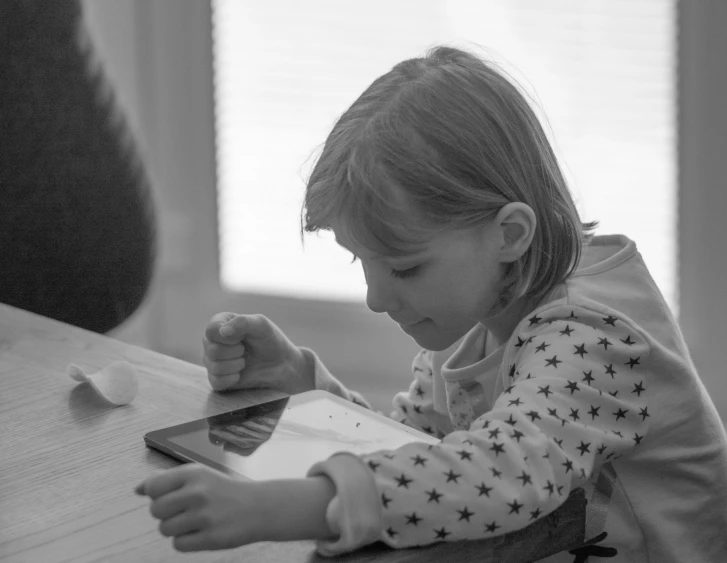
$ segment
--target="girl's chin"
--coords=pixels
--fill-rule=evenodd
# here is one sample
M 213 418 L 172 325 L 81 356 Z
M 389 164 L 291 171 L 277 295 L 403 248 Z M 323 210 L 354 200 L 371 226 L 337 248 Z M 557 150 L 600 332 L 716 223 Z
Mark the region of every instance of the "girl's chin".
M 418 345 L 426 350 L 433 351 L 439 351 L 446 350 L 461 338 L 462 334 L 453 334 L 440 328 L 429 318 L 414 324 L 405 326 L 400 325 L 400 328 L 415 341 Z

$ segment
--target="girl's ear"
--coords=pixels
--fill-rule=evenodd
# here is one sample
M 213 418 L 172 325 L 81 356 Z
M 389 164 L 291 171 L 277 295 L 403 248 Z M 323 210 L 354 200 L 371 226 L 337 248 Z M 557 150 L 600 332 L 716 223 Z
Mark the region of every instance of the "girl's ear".
M 531 245 L 534 235 L 537 222 L 534 211 L 527 204 L 520 202 L 513 202 L 504 206 L 497 214 L 495 221 L 500 230 L 501 238 L 501 244 L 499 253 L 501 262 L 507 263 L 514 262 L 524 255 Z

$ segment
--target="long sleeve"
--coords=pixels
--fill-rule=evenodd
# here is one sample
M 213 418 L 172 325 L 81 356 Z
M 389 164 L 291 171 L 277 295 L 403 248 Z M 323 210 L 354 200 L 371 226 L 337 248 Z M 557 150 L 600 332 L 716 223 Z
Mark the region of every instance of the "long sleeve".
M 648 439 L 649 344 L 636 327 L 613 314 L 577 307 L 556 306 L 542 311 L 519 324 L 506 348 L 499 378 L 500 391 L 491 409 L 474 419 L 467 430 L 452 431 L 439 445 L 413 443 L 393 451 L 381 451 L 361 457 L 372 478 L 366 485 L 350 483 L 334 457 L 316 470 L 330 474 L 338 486 L 338 511 L 329 511 L 329 519 L 337 519 L 340 531 L 354 528 L 350 521 L 363 518 L 368 522 L 380 522 L 380 529 L 358 534 L 360 538 L 378 538 L 394 547 L 407 547 L 441 541 L 488 538 L 519 530 L 551 513 L 563 503 L 573 489 L 586 483 L 605 462 L 625 456 Z M 342 509 L 357 504 L 351 496 L 370 494 L 374 490 L 380 502 L 378 518 Z
M 407 392 L 397 393 L 393 400 L 394 411 L 389 415 L 394 420 L 440 438 L 453 430 L 448 417 L 436 412 L 434 404 L 434 386 L 433 379 L 434 375 L 433 352 L 426 350 L 421 350 L 415 357 L 412 363 L 412 370 L 413 380 Z

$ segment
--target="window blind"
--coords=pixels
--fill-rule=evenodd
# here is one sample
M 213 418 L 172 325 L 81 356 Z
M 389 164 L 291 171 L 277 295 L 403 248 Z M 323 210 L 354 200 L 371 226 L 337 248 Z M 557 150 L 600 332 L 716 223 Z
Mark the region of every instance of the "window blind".
M 221 283 L 227 290 L 332 300 L 364 300 L 366 287 L 359 266 L 326 235 L 308 237 L 302 246 L 297 228 L 305 181 L 316 153 L 336 119 L 375 78 L 403 59 L 420 55 L 434 44 L 445 43 L 473 50 L 501 64 L 530 96 L 544 120 L 584 219 L 600 221 L 599 233 L 622 233 L 634 239 L 655 279 L 673 309 L 677 302 L 676 255 L 676 0 L 310 0 L 302 3 L 295 0 L 213 0 L 213 25 Z

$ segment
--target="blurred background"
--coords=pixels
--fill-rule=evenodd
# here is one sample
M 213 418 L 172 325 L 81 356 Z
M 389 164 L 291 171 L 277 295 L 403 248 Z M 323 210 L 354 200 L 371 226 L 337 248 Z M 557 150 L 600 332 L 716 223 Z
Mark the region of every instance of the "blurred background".
M 314 348 L 334 373 L 388 413 L 391 394 L 408 386 L 410 363 L 417 346 L 392 323 L 364 306 L 365 285 L 358 265 L 327 236 L 311 236 L 300 242 L 299 217 L 306 176 L 333 122 L 371 82 L 401 60 L 419 55 L 440 42 L 466 48 L 496 61 L 514 77 L 543 118 L 584 218 L 600 220 L 599 233 L 623 233 L 635 240 L 649 268 L 681 324 L 695 362 L 723 417 L 727 415 L 727 389 L 719 346 L 727 328 L 721 289 L 727 266 L 721 226 L 727 202 L 724 167 L 727 150 L 727 125 L 722 101 L 727 98 L 726 40 L 720 37 L 727 22 L 727 3 L 716 0 L 511 0 L 267 0 L 83 0 L 85 22 L 137 140 L 149 174 L 158 211 L 160 246 L 154 283 L 142 308 L 110 336 L 200 364 L 202 331 L 212 314 L 223 311 L 266 314 L 298 344 Z

